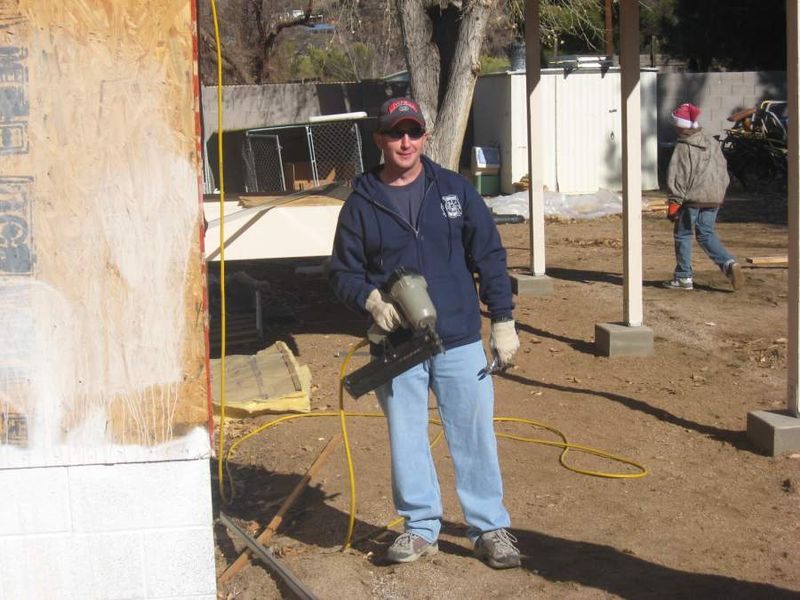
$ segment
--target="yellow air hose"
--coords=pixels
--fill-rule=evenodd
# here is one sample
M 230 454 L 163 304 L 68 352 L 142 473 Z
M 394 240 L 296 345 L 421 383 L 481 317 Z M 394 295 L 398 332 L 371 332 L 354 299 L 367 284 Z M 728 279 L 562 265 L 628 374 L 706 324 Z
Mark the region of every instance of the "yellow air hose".
M 224 468 L 225 422 L 226 344 L 226 311 L 224 218 L 225 195 L 223 157 L 223 89 L 222 85 L 223 77 L 221 42 L 217 9 L 215 0 L 211 0 L 211 7 L 216 49 L 217 77 L 217 103 L 218 165 L 220 197 L 219 202 L 219 218 L 220 312 L 221 339 L 220 350 L 220 396 L 219 400 L 220 414 L 218 432 L 218 485 L 221 498 L 223 502 L 228 502 L 224 487 Z
M 566 469 L 579 474 L 603 478 L 622 479 L 642 478 L 649 473 L 644 466 L 632 460 L 601 450 L 581 445 L 570 443 L 561 431 L 546 424 L 529 419 L 513 417 L 494 417 L 494 423 L 519 423 L 548 431 L 559 437 L 561 441 L 541 439 L 501 432 L 496 433 L 497 437 L 522 442 L 557 447 L 562 449 L 558 462 Z M 367 417 L 371 418 L 384 417 L 383 413 L 369 412 L 348 412 L 344 410 L 344 380 L 349 363 L 355 351 L 368 344 L 368 340 L 363 339 L 352 346 L 343 360 L 339 375 L 339 410 L 335 412 L 306 413 L 281 416 L 259 427 L 232 444 L 224 458 L 225 463 L 239 445 L 250 438 L 278 424 L 295 419 L 321 417 L 339 417 L 348 470 L 350 498 L 348 527 L 341 550 L 345 550 L 351 546 L 356 512 L 356 491 L 354 469 L 347 430 L 346 417 Z M 564 460 L 569 451 L 581 452 L 628 465 L 636 469 L 634 473 L 613 473 L 581 469 L 570 465 Z M 398 517 L 383 527 L 380 531 L 390 529 L 403 521 L 403 517 Z M 441 430 L 430 444 L 432 448 L 444 437 Z M 441 427 L 441 420 L 432 418 L 428 422 Z M 233 490 L 233 476 L 229 473 L 230 485 Z

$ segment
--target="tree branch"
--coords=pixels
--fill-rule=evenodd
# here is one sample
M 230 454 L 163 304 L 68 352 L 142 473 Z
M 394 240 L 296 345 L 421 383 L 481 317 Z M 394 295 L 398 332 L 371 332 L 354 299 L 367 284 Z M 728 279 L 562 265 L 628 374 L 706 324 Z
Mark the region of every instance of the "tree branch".
M 237 60 L 233 58 L 229 52 L 225 52 L 223 47 L 222 56 L 223 66 L 228 68 L 238 77 L 240 81 L 247 84 L 252 84 L 256 82 L 252 77 L 246 64 L 242 64 Z M 215 37 L 205 30 L 200 27 L 199 35 L 200 39 L 200 43 L 204 44 L 210 51 L 206 55 L 213 56 L 213 62 L 216 62 L 216 41 Z

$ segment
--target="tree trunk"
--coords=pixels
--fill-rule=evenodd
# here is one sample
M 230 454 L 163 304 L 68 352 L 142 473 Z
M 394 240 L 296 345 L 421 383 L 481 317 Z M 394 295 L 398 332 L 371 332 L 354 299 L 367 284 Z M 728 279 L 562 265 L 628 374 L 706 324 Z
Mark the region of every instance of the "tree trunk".
M 410 75 L 412 94 L 423 109 L 431 136 L 425 153 L 447 168 L 457 170 L 475 84 L 480 67 L 479 56 L 489 16 L 498 0 L 465 0 L 442 7 L 443 3 L 426 0 L 397 0 L 405 52 Z

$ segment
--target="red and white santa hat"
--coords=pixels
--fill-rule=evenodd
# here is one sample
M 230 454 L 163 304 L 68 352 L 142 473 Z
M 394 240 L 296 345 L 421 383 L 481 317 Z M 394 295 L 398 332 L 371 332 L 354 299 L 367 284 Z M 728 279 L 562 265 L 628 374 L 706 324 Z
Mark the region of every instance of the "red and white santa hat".
M 690 103 L 684 103 L 677 107 L 672 113 L 672 117 L 674 125 L 685 129 L 694 129 L 699 128 L 698 118 L 701 112 L 700 108 Z

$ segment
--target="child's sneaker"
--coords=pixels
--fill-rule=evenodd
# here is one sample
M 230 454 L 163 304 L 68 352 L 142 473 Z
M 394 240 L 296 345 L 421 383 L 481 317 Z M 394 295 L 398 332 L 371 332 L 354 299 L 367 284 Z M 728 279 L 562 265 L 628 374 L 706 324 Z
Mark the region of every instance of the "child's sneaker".
M 724 269 L 724 273 L 731 283 L 733 289 L 736 290 L 741 289 L 745 284 L 745 277 L 740 265 L 737 262 L 733 261 L 727 264 Z
M 669 289 L 688 290 L 693 290 L 693 282 L 692 278 L 677 278 L 677 277 L 670 281 L 662 283 L 664 287 Z

